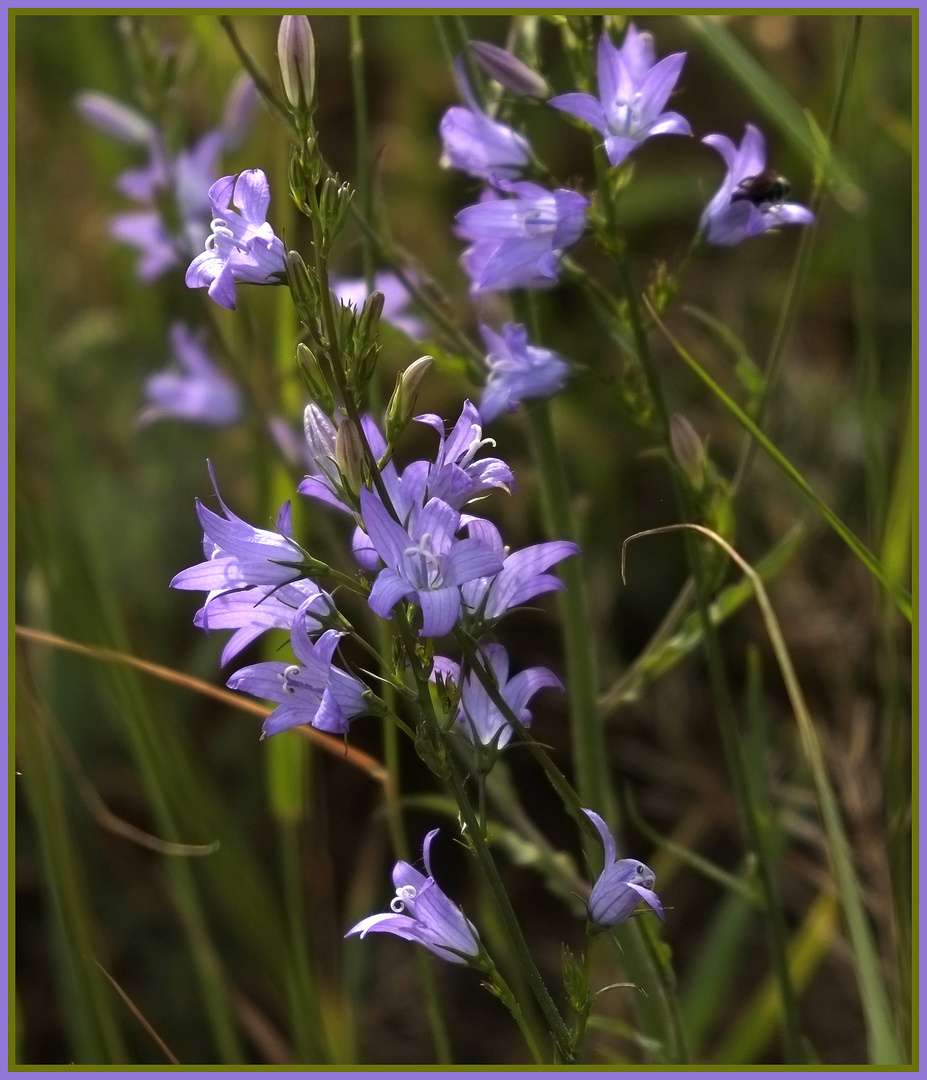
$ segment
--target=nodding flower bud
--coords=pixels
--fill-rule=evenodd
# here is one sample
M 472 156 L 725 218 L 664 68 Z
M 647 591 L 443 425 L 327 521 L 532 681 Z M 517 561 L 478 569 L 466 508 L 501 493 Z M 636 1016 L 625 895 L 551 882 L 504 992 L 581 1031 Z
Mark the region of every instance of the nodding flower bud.
M 426 355 L 415 361 L 399 375 L 387 409 L 386 424 L 386 433 L 388 444 L 393 444 L 411 420 L 414 412 L 418 395 L 424 379 L 434 362 L 433 357 Z
M 544 100 L 550 95 L 550 89 L 545 79 L 508 51 L 487 42 L 472 41 L 470 48 L 477 61 L 489 76 L 517 95 Z
M 689 480 L 694 490 L 699 491 L 703 487 L 705 480 L 706 453 L 701 440 L 689 421 L 679 413 L 671 415 L 670 424 L 670 440 L 672 449 L 678 463 Z
M 358 429 L 352 420 L 345 418 L 339 426 L 335 441 L 335 456 L 345 487 L 356 498 L 364 486 L 366 478 L 366 464 L 363 446 Z
M 315 44 L 309 21 L 304 15 L 286 15 L 281 19 L 277 42 L 278 59 L 285 95 L 291 107 L 297 112 L 308 113 L 312 111 L 314 99 L 315 79 Z

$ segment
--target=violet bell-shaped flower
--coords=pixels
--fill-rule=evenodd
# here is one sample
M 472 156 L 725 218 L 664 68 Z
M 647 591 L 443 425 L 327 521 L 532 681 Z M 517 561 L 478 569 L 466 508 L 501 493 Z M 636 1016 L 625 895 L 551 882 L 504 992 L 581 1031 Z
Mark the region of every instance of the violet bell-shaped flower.
M 401 482 L 409 497 L 420 505 L 437 497 L 459 511 L 467 504 L 490 493 L 495 488 L 511 493 L 515 485 L 515 478 L 510 467 L 500 458 L 476 458 L 485 445 L 494 446 L 494 439 L 483 438 L 480 413 L 468 399 L 451 431 L 446 437 L 443 419 L 436 414 L 425 414 L 415 417 L 416 422 L 427 424 L 437 431 L 440 439 L 434 462 L 419 461 L 409 464 L 402 474 Z
M 289 503 L 285 503 L 278 518 L 278 531 L 255 528 L 231 512 L 219 495 L 212 466 L 208 463 L 210 475 L 224 517 L 215 513 L 196 500 L 197 515 L 204 530 L 204 549 L 208 559 L 176 574 L 170 583 L 172 588 L 188 590 L 225 591 L 260 585 L 278 585 L 289 584 L 305 576 L 306 562 L 304 553 L 292 537 Z
M 617 166 L 639 145 L 650 137 L 661 134 L 692 135 L 688 120 L 675 112 L 663 112 L 664 107 L 677 82 L 686 56 L 683 52 L 672 54 L 657 62 L 652 35 L 640 32 L 630 23 L 621 48 L 616 47 L 605 34 L 599 39 L 597 59 L 598 98 L 590 94 L 574 92 L 552 98 L 549 104 L 582 120 L 605 136 L 604 146 L 611 166 Z
M 739 148 L 727 135 L 709 134 L 701 140 L 717 151 L 725 161 L 728 170 L 720 187 L 706 207 L 699 222 L 709 244 L 729 246 L 783 225 L 811 224 L 816 220 L 811 210 L 799 204 L 784 201 L 788 194 L 788 184 L 780 177 L 766 169 L 766 149 L 763 134 L 753 125 L 748 123 Z
M 367 917 L 353 927 L 345 936 L 359 934 L 362 939 L 370 932 L 389 933 L 421 945 L 443 960 L 460 965 L 478 957 L 482 951 L 478 931 L 435 882 L 430 861 L 431 845 L 439 830 L 431 830 L 424 839 L 423 858 L 427 877 L 403 860 L 395 864 L 392 877 L 396 893 L 390 904 L 391 912 Z
M 222 177 L 208 191 L 213 214 L 212 231 L 206 242 L 206 250 L 195 258 L 186 272 L 186 284 L 192 288 L 208 287 L 208 295 L 221 306 L 235 309 L 235 282 L 263 285 L 283 284 L 286 280 L 286 250 L 266 219 L 270 198 L 269 186 L 265 175 L 261 169 L 251 169 L 234 176 Z
M 513 179 L 521 175 L 531 156 L 530 146 L 525 138 L 511 128 L 493 119 L 481 108 L 470 87 L 462 64 L 459 58 L 455 64 L 458 85 L 467 106 L 453 106 L 446 111 L 440 122 L 439 130 L 443 143 L 442 166 L 455 168 L 486 181 L 492 178 Z
M 502 563 L 502 569 L 497 574 L 473 579 L 462 586 L 462 598 L 468 613 L 484 622 L 498 619 L 508 611 L 542 594 L 563 589 L 563 582 L 555 576 L 546 572 L 552 565 L 580 551 L 579 547 L 571 541 L 550 541 L 534 545 L 509 553 L 496 526 L 484 519 L 472 518 L 467 523 L 468 536 L 479 541 L 493 552 Z
M 311 641 L 307 624 L 301 608 L 292 624 L 290 641 L 299 664 L 290 664 L 280 661 L 263 662 L 243 668 L 233 674 L 227 682 L 229 688 L 247 693 L 255 697 L 280 703 L 264 722 L 261 736 L 271 736 L 296 726 L 307 725 L 332 734 L 346 734 L 353 718 L 370 710 L 365 695 L 369 692 L 365 685 L 355 677 L 332 665 L 332 657 L 343 634 L 334 630 L 326 630 L 315 643 Z
M 204 334 L 195 332 L 179 321 L 171 326 L 170 335 L 172 351 L 181 371 L 168 370 L 155 373 L 146 380 L 145 391 L 148 404 L 139 414 L 138 423 L 143 426 L 165 418 L 171 418 L 219 426 L 234 423 L 242 414 L 241 395 L 236 385 L 217 368 L 206 347 Z
M 589 202 L 584 196 L 567 189 L 548 190 L 533 182 L 496 180 L 493 187 L 514 197 L 505 199 L 492 189 L 487 189 L 477 204 L 465 208 L 456 215 L 458 236 L 472 243 L 460 259 L 471 281 L 471 292 L 520 288 L 548 288 L 557 284 L 560 260 L 565 250 L 579 240 L 584 230 Z
M 605 867 L 593 886 L 588 902 L 589 916 L 592 923 L 600 927 L 615 926 L 630 917 L 643 899 L 660 917 L 664 918 L 662 903 L 653 889 L 656 877 L 647 866 L 633 859 L 617 860 L 615 842 L 604 820 L 592 810 L 582 809 L 600 834 L 605 852 Z
M 303 607 L 305 625 L 310 633 L 320 632 L 324 627 L 323 618 L 334 610 L 333 599 L 309 579 L 304 578 L 289 584 L 255 586 L 243 589 L 212 591 L 196 614 L 193 624 L 209 633 L 216 630 L 236 630 L 223 649 L 219 665 L 224 666 L 262 634 L 272 629 L 291 630 L 298 610 Z
M 562 389 L 570 373 L 570 367 L 566 360 L 554 351 L 528 344 L 526 327 L 518 324 L 508 323 L 503 326 L 502 335 L 481 324 L 480 329 L 488 351 L 487 359 L 488 377 L 479 410 L 483 423 L 489 423 L 505 411 L 514 412 L 525 398 L 550 397 Z
M 460 687 L 461 691 L 457 729 L 472 743 L 503 748 L 514 734 L 512 723 L 496 705 L 475 672 L 469 671 Z M 505 648 L 498 644 L 488 644 L 479 648 L 480 659 L 494 673 L 500 695 L 523 726 L 530 726 L 532 715 L 527 706 L 532 697 L 541 689 L 547 687 L 563 690 L 562 682 L 546 667 L 533 667 L 520 672 L 509 680 L 509 658 Z M 460 666 L 452 660 L 438 656 L 434 660 L 434 673 L 460 685 Z
M 360 492 L 361 513 L 365 530 L 376 552 L 386 565 L 376 578 L 368 601 L 372 610 L 383 618 L 390 618 L 394 607 L 401 599 L 408 599 L 422 608 L 423 620 L 420 637 L 437 637 L 448 633 L 457 621 L 461 606 L 460 586 L 471 579 L 495 574 L 502 569 L 502 562 L 485 544 L 475 539 L 455 539 L 460 523 L 460 512 L 438 499 L 431 499 L 414 518 L 408 531 L 399 525 L 376 495 L 365 489 Z

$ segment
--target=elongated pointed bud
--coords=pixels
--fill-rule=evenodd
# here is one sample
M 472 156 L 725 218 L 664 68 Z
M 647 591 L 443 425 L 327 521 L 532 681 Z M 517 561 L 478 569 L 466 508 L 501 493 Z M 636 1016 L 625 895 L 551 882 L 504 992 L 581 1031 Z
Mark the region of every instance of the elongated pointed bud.
M 387 409 L 386 426 L 387 442 L 392 445 L 412 419 L 418 395 L 424 380 L 434 362 L 432 356 L 423 356 L 414 362 L 400 374 Z
M 689 421 L 680 414 L 673 414 L 670 420 L 670 442 L 677 461 L 692 485 L 694 490 L 699 491 L 704 486 L 705 475 L 706 454 L 701 440 Z
M 313 400 L 325 414 L 331 415 L 334 410 L 334 398 L 325 378 L 317 357 L 304 343 L 298 343 L 296 351 L 296 359 L 297 365 Z
M 287 283 L 290 288 L 293 302 L 306 325 L 312 325 L 317 311 L 317 291 L 314 286 L 307 267 L 300 254 L 292 250 L 287 253 L 286 261 L 287 269 Z
M 304 15 L 286 15 L 281 20 L 278 34 L 277 47 L 278 59 L 285 95 L 292 108 L 299 113 L 309 114 L 313 110 L 315 83 L 315 44 L 309 21 Z
M 354 498 L 358 497 L 366 479 L 366 464 L 363 446 L 357 427 L 350 419 L 345 419 L 338 428 L 335 444 L 335 457 L 345 486 Z
M 484 71 L 503 86 L 518 95 L 543 100 L 549 96 L 550 89 L 545 79 L 508 51 L 490 43 L 479 41 L 471 41 L 470 49 Z

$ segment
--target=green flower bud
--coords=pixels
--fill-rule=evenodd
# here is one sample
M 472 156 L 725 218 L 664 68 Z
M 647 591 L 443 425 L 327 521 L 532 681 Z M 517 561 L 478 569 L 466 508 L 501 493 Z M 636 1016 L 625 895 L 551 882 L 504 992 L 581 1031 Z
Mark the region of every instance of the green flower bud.
M 414 362 L 400 374 L 387 409 L 386 426 L 387 441 L 392 446 L 413 417 L 418 395 L 425 377 L 435 361 L 432 356 L 423 356 Z
M 335 441 L 335 458 L 346 488 L 354 498 L 357 498 L 366 481 L 367 468 L 363 446 L 358 429 L 352 421 L 346 418 L 339 426 Z
M 304 323 L 309 327 L 315 324 L 317 313 L 317 292 L 305 262 L 297 251 L 292 250 L 287 253 L 287 283 L 290 289 L 293 301 Z
M 704 485 L 706 476 L 706 454 L 701 440 L 688 420 L 680 414 L 673 414 L 670 420 L 670 442 L 676 459 L 695 491 L 700 491 Z
M 306 384 L 312 399 L 329 417 L 334 412 L 334 398 L 317 357 L 304 343 L 298 343 L 296 350 L 296 360 L 298 368 Z

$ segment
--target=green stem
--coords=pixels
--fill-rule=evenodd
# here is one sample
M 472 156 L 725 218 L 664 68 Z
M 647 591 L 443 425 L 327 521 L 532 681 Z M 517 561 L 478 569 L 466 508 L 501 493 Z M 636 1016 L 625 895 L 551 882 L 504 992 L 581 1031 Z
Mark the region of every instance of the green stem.
M 547 1064 L 533 1031 L 527 1022 L 515 996 L 497 969 L 493 966 L 490 976 L 492 989 L 509 1011 L 519 1028 L 527 1044 L 536 1065 L 543 1065 Z
M 479 821 L 466 792 L 462 773 L 452 753 L 448 751 L 445 755 L 447 783 L 460 811 L 475 857 L 495 900 L 497 908 L 509 935 L 520 966 L 545 1018 L 563 1061 L 571 1062 L 569 1033 L 534 962 L 503 882 L 479 826 Z M 421 663 L 415 641 L 405 613 L 397 610 L 395 617 L 418 692 L 419 701 L 425 721 L 433 738 L 443 741 L 438 720 L 435 714 L 428 679 Z
M 805 1060 L 797 1001 L 788 963 L 788 945 L 784 916 L 776 884 L 774 859 L 760 809 L 756 803 L 743 752 L 731 692 L 718 635 L 709 611 L 709 592 L 705 568 L 696 544 L 688 542 L 686 548 L 702 630 L 702 637 L 717 709 L 717 720 L 727 761 L 744 818 L 749 843 L 756 853 L 773 964 L 782 1001 L 783 1037 L 788 1062 L 797 1063 Z M 659 377 L 652 359 L 640 312 L 637 295 L 626 259 L 620 258 L 618 262 L 639 359 L 651 391 L 665 447 L 672 454 L 668 413 Z M 693 516 L 690 501 L 673 473 L 679 511 L 685 519 Z
M 585 577 L 581 552 L 564 561 L 557 570 L 566 587 L 561 595 L 574 760 L 579 794 L 585 805 L 599 808 L 608 820 L 614 818 L 614 798 L 609 779 L 602 720 L 598 707 L 598 677 L 595 644 L 589 610 Z M 544 512 L 548 536 L 576 541 L 577 535 L 563 460 L 554 435 L 549 401 L 542 401 L 529 410 L 528 416 L 534 454 L 538 464 Z

